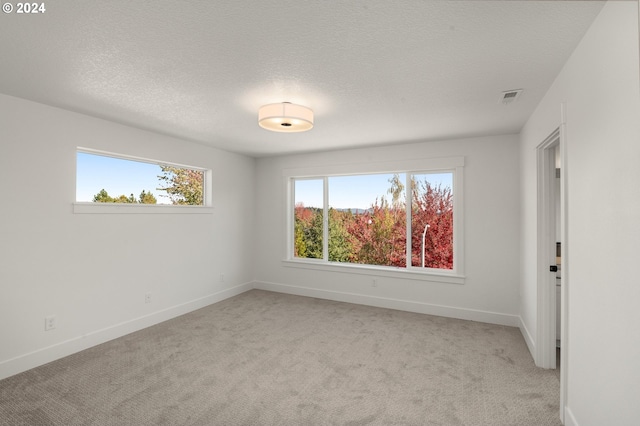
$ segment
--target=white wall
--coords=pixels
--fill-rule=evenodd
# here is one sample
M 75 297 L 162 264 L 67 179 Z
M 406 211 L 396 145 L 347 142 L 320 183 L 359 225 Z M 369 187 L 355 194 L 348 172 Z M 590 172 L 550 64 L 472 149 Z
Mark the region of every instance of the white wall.
M 608 2 L 589 30 L 524 128 L 521 135 L 522 197 L 522 229 L 521 314 L 526 327 L 536 336 L 536 280 L 535 271 L 536 205 L 535 147 L 560 124 L 560 103 L 566 103 L 566 168 L 563 172 L 568 182 L 568 257 L 563 260 L 563 284 L 568 289 L 568 338 L 562 344 L 568 360 L 567 375 L 566 425 L 640 425 L 640 363 L 640 287 L 637 275 L 637 265 L 640 252 L 640 109 L 638 23 L 637 2 Z
M 247 253 L 252 248 L 255 160 L 242 156 L 0 94 L 0 180 L 3 184 L 0 199 L 0 378 L 4 377 L 205 305 L 250 288 L 253 274 Z M 74 214 L 76 150 L 78 146 L 213 169 L 213 214 Z M 44 332 L 44 317 L 57 315 L 57 329 Z M 152 292 L 152 303 L 144 304 L 145 292 Z M 220 273 L 225 273 L 225 282 L 220 282 Z
M 441 315 L 512 325 L 517 325 L 519 252 L 518 143 L 517 136 L 497 136 L 462 140 L 419 143 L 387 147 L 380 147 L 258 159 L 256 176 L 257 204 L 256 228 L 257 232 L 255 268 L 258 287 L 272 290 Z M 285 226 L 286 201 L 282 169 L 443 157 L 460 156 L 465 156 L 464 178 L 466 282 L 462 285 L 430 281 L 421 281 L 383 276 L 377 278 L 377 287 L 372 287 L 372 275 L 312 270 L 284 266 L 282 262 L 286 255 Z

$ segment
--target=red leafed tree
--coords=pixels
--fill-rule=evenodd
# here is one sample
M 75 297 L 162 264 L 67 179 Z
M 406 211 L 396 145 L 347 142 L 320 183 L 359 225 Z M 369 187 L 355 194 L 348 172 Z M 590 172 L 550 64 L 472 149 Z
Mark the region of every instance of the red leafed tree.
M 295 218 L 308 225 L 311 221 L 313 217 L 313 211 L 309 209 L 305 208 L 303 203 L 297 203 L 295 206 Z
M 397 176 L 393 177 L 388 193 L 392 195 L 392 203 L 387 202 L 384 196 L 376 200 L 368 210 L 361 211 L 350 209 L 341 211 L 329 209 L 329 226 L 328 257 L 329 261 L 400 267 L 406 267 L 406 207 L 404 199 L 404 187 Z M 453 196 L 450 186 L 434 185 L 427 181 L 412 181 L 411 228 L 411 266 L 418 267 L 424 266 L 428 268 L 445 269 L 453 269 Z M 294 256 L 305 258 L 322 258 L 322 243 L 323 235 L 322 208 L 306 208 L 301 204 L 296 204 L 295 211 Z M 424 240 L 423 248 L 423 232 L 429 224 Z
M 402 267 L 406 267 L 406 226 L 405 228 L 406 218 L 405 210 L 391 206 L 382 198 L 380 202 L 376 201 L 368 212 L 359 215 L 351 224 L 348 230 L 354 241 L 352 245 L 354 250 L 353 257 L 355 263 Z
M 422 266 L 422 253 L 423 235 L 425 227 L 429 224 L 424 241 L 424 265 L 429 268 L 448 269 L 453 269 L 453 195 L 450 187 L 434 186 L 427 181 L 415 183 L 415 187 L 413 191 L 412 210 L 412 266 Z

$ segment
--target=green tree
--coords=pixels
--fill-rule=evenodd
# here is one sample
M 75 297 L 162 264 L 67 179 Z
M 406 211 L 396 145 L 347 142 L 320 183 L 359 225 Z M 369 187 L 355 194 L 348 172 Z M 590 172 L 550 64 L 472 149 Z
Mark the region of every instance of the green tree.
M 322 221 L 323 213 L 322 209 L 314 208 L 306 208 L 302 203 L 295 205 L 294 242 L 294 256 L 302 258 L 323 258 L 323 219 Z
M 113 202 L 116 203 L 122 203 L 133 204 L 137 203 L 137 202 L 133 194 L 129 194 L 131 195 L 128 197 L 124 195 L 120 195 L 119 197 L 115 198 Z
M 295 212 L 294 231 L 294 257 L 307 258 L 309 257 L 307 247 L 305 235 L 305 230 L 309 227 L 313 213 L 310 209 L 306 209 L 302 203 L 300 203 L 295 206 L 294 214 Z
M 296 257 L 305 258 L 309 257 L 307 251 L 306 242 L 304 236 L 304 231 L 301 223 L 296 217 L 294 228 L 294 256 Z
M 349 222 L 350 222 L 353 215 L 350 211 L 341 211 L 331 208 L 329 211 L 329 261 L 344 262 L 350 262 L 353 257 L 353 249 L 352 238 L 348 231 Z
M 162 191 L 166 191 L 167 195 L 161 195 L 170 198 L 173 205 L 203 205 L 204 198 L 203 193 L 204 172 L 202 171 L 169 166 L 160 166 L 163 174 L 157 178 L 167 186 L 157 189 Z
M 93 198 L 93 202 L 108 203 L 112 203 L 116 201 L 109 195 L 105 189 L 101 189 Z
M 121 195 L 117 197 L 111 197 L 105 189 L 101 189 L 93 198 L 93 202 L 106 203 L 117 203 L 138 204 L 136 203 L 145 204 L 156 204 L 157 200 L 156 199 L 151 192 L 146 192 L 144 189 L 141 193 L 139 199 L 136 199 L 134 195 L 130 193 L 130 196 Z
M 322 259 L 323 257 L 323 209 L 313 208 L 312 207 L 313 215 L 310 222 L 310 226 L 305 229 L 304 232 L 308 256 L 306 257 Z
M 153 193 L 143 190 L 140 195 L 139 197 L 139 201 L 138 202 L 142 204 L 157 204 L 157 200 L 153 194 Z

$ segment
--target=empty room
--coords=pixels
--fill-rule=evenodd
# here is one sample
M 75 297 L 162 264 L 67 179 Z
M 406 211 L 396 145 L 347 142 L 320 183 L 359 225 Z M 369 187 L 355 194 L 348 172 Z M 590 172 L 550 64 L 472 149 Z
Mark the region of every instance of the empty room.
M 3 2 L 0 20 L 0 171 L 3 185 L 0 221 L 0 425 L 516 425 L 623 426 L 640 424 L 640 290 L 635 265 L 640 257 L 640 3 L 636 0 L 584 1 L 261 1 L 209 2 L 47 0 L 33 3 Z

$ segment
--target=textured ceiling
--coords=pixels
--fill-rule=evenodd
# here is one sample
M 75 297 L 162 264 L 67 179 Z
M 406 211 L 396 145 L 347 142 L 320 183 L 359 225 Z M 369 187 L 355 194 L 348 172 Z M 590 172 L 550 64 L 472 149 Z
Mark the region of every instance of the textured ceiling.
M 378 0 L 328 1 L 209 1 L 58 0 L 46 2 L 47 12 L 37 15 L 2 14 L 0 21 L 0 92 L 250 155 L 259 156 L 416 141 L 518 132 L 604 4 L 598 1 L 392 1 Z M 257 125 L 257 109 L 264 104 L 284 101 L 299 103 L 314 109 L 316 126 L 310 132 L 290 134 L 268 132 Z M 518 101 L 506 106 L 499 101 L 501 91 L 525 89 Z

